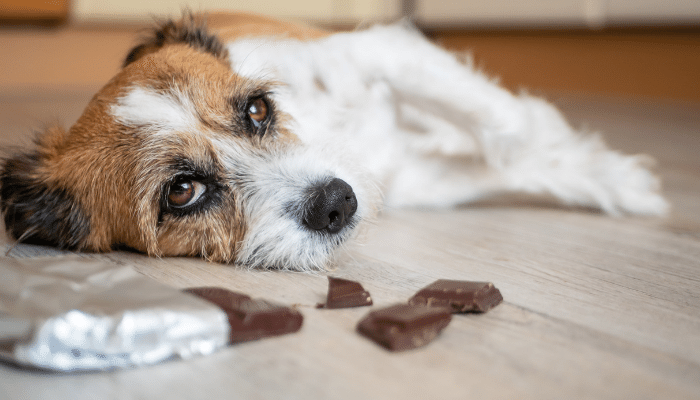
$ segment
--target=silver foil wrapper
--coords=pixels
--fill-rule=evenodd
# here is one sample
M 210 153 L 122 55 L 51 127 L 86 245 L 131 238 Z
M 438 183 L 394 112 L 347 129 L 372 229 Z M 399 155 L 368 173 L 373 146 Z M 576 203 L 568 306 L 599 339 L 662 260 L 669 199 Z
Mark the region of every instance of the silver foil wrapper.
M 0 258 L 0 358 L 20 365 L 59 371 L 73 371 L 122 368 L 156 363 L 171 358 L 186 358 L 209 354 L 226 345 L 230 329 L 226 314 L 216 306 L 196 297 L 156 282 L 140 274 L 129 266 L 74 256 L 26 259 Z

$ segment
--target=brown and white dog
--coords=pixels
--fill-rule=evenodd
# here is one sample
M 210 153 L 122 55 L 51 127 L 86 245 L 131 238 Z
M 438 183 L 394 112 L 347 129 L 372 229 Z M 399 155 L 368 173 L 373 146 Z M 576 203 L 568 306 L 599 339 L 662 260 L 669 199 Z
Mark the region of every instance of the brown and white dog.
M 662 214 L 667 205 L 658 192 L 658 181 L 645 166 L 645 157 L 625 156 L 607 149 L 599 138 L 574 131 L 549 103 L 526 95 L 513 95 L 404 24 L 377 26 L 353 32 L 335 33 L 247 14 L 227 15 L 191 16 L 158 25 L 150 36 L 128 54 L 122 70 L 94 96 L 81 117 L 69 130 L 50 128 L 37 138 L 37 149 L 5 159 L 1 174 L 1 205 L 7 231 L 19 241 L 49 244 L 71 249 L 103 252 L 122 246 L 157 256 L 196 255 L 212 260 L 255 267 L 306 270 L 325 268 L 332 260 L 334 252 L 357 232 L 357 227 L 380 208 L 380 200 L 392 206 L 447 207 L 509 191 L 552 196 L 563 203 L 595 207 L 612 214 Z

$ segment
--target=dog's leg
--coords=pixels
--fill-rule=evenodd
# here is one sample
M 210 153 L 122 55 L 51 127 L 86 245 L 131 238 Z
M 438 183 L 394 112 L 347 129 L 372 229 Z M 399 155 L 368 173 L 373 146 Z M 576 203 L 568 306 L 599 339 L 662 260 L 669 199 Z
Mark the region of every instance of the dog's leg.
M 611 214 L 661 214 L 667 210 L 667 204 L 659 193 L 658 179 L 648 170 L 649 160 L 642 156 L 626 156 L 608 149 L 598 136 L 583 134 L 572 129 L 557 109 L 545 101 L 525 95 L 515 96 L 442 49 L 432 44 L 418 33 L 402 27 L 377 27 L 347 36 L 339 36 L 331 40 L 349 41 L 346 45 L 356 66 L 367 79 L 388 82 L 398 104 L 398 121 L 408 141 L 407 154 L 385 189 L 387 203 L 391 205 L 412 206 L 449 206 L 504 192 L 522 192 L 530 194 L 552 196 L 562 203 L 599 208 Z

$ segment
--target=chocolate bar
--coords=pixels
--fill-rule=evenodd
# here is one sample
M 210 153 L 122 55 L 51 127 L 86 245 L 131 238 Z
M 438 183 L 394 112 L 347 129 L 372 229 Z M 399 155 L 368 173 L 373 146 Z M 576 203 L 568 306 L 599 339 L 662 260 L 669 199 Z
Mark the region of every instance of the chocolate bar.
M 424 305 L 434 307 L 448 307 L 453 313 L 472 312 L 485 312 L 494 307 L 502 302 L 503 298 L 500 292 L 492 283 L 486 282 L 476 282 L 440 279 L 436 281 L 419 291 L 409 300 L 409 304 L 414 305 Z
M 226 312 L 230 326 L 229 343 L 236 343 L 295 332 L 300 329 L 303 321 L 303 316 L 297 311 L 288 307 L 276 304 L 260 299 L 253 299 L 246 295 L 230 291 L 226 289 L 213 287 L 185 288 L 185 292 L 193 294 L 216 305 Z
M 370 294 L 364 289 L 360 283 L 350 280 L 332 277 L 328 277 L 328 292 L 325 307 L 330 309 L 339 308 L 357 307 L 362 306 L 368 306 L 373 304 Z
M 452 316 L 448 309 L 439 307 L 413 306 L 405 304 L 399 304 L 371 312 L 361 320 L 357 326 L 358 332 L 367 337 L 391 351 L 402 351 L 424 346 L 434 339 L 450 322 Z

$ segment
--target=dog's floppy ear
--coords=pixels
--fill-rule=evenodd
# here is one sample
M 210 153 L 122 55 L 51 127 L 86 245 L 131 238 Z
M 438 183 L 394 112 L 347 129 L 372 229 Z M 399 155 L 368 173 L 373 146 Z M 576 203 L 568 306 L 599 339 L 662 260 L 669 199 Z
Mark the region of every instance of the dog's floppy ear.
M 68 249 L 80 249 L 85 247 L 90 230 L 90 222 L 73 197 L 66 189 L 51 184 L 41 171 L 43 154 L 38 150 L 33 152 L 18 155 L 5 159 L 1 166 L 0 173 L 0 209 L 4 216 L 5 227 L 10 235 L 22 242 L 51 245 Z
M 169 20 L 158 23 L 151 33 L 144 38 L 142 43 L 132 49 L 127 56 L 123 65 L 125 67 L 146 55 L 155 52 L 167 44 L 184 43 L 189 45 L 194 48 L 211 54 L 225 62 L 228 62 L 228 52 L 222 42 L 214 35 L 209 33 L 204 16 L 196 16 L 190 12 L 185 12 L 182 19 L 178 21 Z

